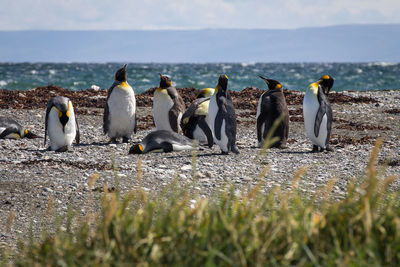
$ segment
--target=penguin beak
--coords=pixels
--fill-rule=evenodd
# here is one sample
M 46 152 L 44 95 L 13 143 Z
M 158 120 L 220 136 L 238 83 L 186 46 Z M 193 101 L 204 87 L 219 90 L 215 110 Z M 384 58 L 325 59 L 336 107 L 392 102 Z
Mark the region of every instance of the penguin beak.
M 265 81 L 268 86 L 269 84 L 269 83 L 268 79 L 260 75 L 258 76 Z

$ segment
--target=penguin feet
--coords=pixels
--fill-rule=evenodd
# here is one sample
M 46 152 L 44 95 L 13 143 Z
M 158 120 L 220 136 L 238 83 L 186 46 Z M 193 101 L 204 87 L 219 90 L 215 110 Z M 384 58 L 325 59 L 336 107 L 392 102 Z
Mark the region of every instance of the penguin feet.
M 328 144 L 325 149 L 326 151 L 333 152 L 334 150 L 335 149 L 331 148 Z
M 130 142 L 130 138 L 128 137 L 123 137 L 123 141 L 121 142 L 125 143 L 129 143 Z
M 115 144 L 117 144 L 118 143 L 117 138 L 111 138 L 110 141 L 110 143 Z
M 241 154 L 240 153 L 236 145 L 233 145 L 231 149 L 233 153 L 237 154 Z
M 64 152 L 68 151 L 68 145 L 64 145 L 66 146 L 63 146 L 59 148 L 56 150 L 54 151 L 57 152 Z
M 319 149 L 317 145 L 313 145 L 313 149 L 312 149 L 311 153 L 315 153 L 319 152 Z

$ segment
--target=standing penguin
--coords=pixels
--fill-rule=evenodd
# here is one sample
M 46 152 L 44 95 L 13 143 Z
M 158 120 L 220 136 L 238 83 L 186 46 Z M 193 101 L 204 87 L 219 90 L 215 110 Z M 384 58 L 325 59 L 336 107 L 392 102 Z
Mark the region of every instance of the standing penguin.
M 268 90 L 262 94 L 259 100 L 258 105 L 256 117 L 257 123 L 257 133 L 258 143 L 260 147 L 262 146 L 268 133 L 276 120 L 279 118 L 280 122 L 272 135 L 272 137 L 277 137 L 280 139 L 270 147 L 286 148 L 286 144 L 288 136 L 289 128 L 289 113 L 286 102 L 285 97 L 283 93 L 282 86 L 278 81 L 259 76 L 259 77 L 265 81 L 268 86 Z
M 219 145 L 223 154 L 227 154 L 231 151 L 235 153 L 235 154 L 239 154 L 239 151 L 236 145 L 236 135 L 237 125 L 235 112 L 234 108 L 229 92 L 227 88 L 228 82 L 228 77 L 225 75 L 220 75 L 218 81 L 218 85 L 216 86 L 214 95 L 211 97 L 208 111 L 209 117 L 210 127 L 212 131 L 215 143 Z
M 36 138 L 40 138 L 40 137 L 28 130 L 22 127 L 18 122 L 13 119 L 6 117 L 0 117 L 0 139 L 15 139 L 26 138 L 31 139 Z
M 185 105 L 182 98 L 178 93 L 175 87 L 173 87 L 171 79 L 167 76 L 159 74 L 160 76 L 160 85 L 155 91 L 153 99 L 153 110 L 154 122 L 157 130 L 166 130 L 173 131 L 178 133 L 182 132 L 180 124 L 182 116 L 185 111 Z
M 329 142 L 333 118 L 332 117 L 332 110 L 327 96 L 334 83 L 334 79 L 328 75 L 323 75 L 318 82 L 310 84 L 304 97 L 303 104 L 304 125 L 305 125 L 307 135 L 310 139 L 313 145 L 312 152 L 318 152 L 319 147 L 321 152 L 325 149 L 330 152 L 334 150 L 329 146 Z
M 116 72 L 114 82 L 108 91 L 107 99 L 104 110 L 103 125 L 104 133 L 110 137 L 112 142 L 116 142 L 118 138 L 122 137 L 125 144 L 130 140 L 132 133 L 136 133 L 136 102 L 134 90 L 132 88 L 127 82 L 126 64 Z
M 79 128 L 77 120 L 74 111 L 72 103 L 67 97 L 58 96 L 50 99 L 47 105 L 45 120 L 45 137 L 44 144 L 46 144 L 46 138 L 48 133 L 50 141 L 50 149 L 54 151 L 61 152 L 67 151 L 71 147 L 74 138 L 77 144 L 79 144 L 80 138 Z

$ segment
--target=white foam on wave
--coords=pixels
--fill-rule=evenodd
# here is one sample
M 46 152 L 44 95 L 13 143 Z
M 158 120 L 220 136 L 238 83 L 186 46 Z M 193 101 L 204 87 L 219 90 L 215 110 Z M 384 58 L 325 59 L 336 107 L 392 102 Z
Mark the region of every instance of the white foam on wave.
M 8 83 L 6 81 L 2 80 L 0 80 L 0 86 L 2 87 L 7 85 Z
M 96 91 L 97 91 L 101 88 L 99 86 L 95 85 L 91 85 L 91 87 L 90 88 Z
M 55 75 L 56 74 L 56 70 L 52 69 L 50 69 L 49 72 L 50 75 Z
M 394 66 L 400 63 L 390 62 L 371 62 L 366 65 L 370 67 L 375 66 L 380 66 L 385 67 Z

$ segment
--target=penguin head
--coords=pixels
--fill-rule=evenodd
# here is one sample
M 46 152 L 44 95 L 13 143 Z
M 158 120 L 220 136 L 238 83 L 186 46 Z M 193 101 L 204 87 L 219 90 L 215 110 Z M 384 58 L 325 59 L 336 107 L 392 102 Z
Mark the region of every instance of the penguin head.
M 143 154 L 143 147 L 140 143 L 136 143 L 138 144 L 134 144 L 131 148 L 130 147 L 129 154 Z
M 328 94 L 330 90 L 333 86 L 334 82 L 334 79 L 329 75 L 324 75 L 319 79 L 318 83 L 323 86 L 324 92 L 326 94 Z
M 196 98 L 201 98 L 210 97 L 214 94 L 215 90 L 214 88 L 204 88 L 206 89 L 202 89 L 197 95 Z
M 116 81 L 121 83 L 127 81 L 127 75 L 126 68 L 127 64 L 125 64 L 122 68 L 118 69 L 116 73 L 115 74 L 115 81 Z
M 167 88 L 171 86 L 172 86 L 172 81 L 169 76 L 165 75 L 163 75 L 160 73 L 159 72 L 160 78 L 160 87 L 163 88 Z
M 268 89 L 271 90 L 280 90 L 282 89 L 282 85 L 277 81 L 276 80 L 268 79 L 260 75 L 258 76 L 262 79 L 263 79 L 268 86 Z
M 24 137 L 28 138 L 28 139 L 43 138 L 39 136 L 26 129 L 24 131 Z
M 227 90 L 228 80 L 228 76 L 224 74 L 223 74 L 219 76 L 218 82 L 217 89 L 223 91 L 221 92 L 225 92 Z

